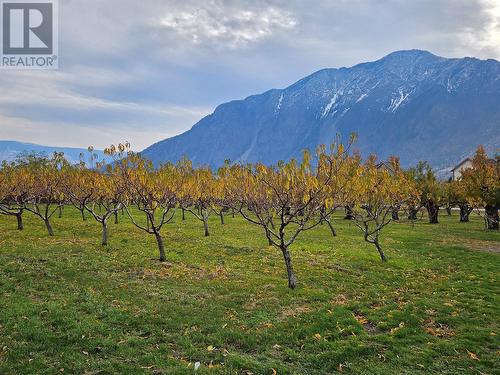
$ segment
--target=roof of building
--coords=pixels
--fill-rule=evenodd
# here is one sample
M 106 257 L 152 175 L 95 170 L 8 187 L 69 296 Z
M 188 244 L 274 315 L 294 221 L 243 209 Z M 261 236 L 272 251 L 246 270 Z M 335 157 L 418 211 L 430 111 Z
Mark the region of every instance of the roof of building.
M 377 169 L 384 168 L 388 170 L 390 174 L 394 174 L 395 172 L 391 163 L 387 161 L 385 161 L 378 163 L 376 166 Z
M 464 164 L 469 161 L 470 162 L 472 162 L 472 159 L 471 158 L 467 158 L 463 160 L 457 165 L 453 168 L 451 169 L 452 173 L 454 171 Z

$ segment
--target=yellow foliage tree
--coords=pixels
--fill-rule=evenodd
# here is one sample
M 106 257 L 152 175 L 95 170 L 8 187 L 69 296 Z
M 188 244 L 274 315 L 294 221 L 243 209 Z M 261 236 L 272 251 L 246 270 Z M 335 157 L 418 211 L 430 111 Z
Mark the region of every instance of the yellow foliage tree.
M 472 161 L 472 168 L 464 170 L 462 173 L 461 181 L 463 185 L 463 189 L 467 200 L 471 206 L 476 207 L 483 208 L 485 213 L 485 224 L 487 229 L 494 230 L 499 230 L 500 191 L 500 155 L 493 159 L 489 159 L 483 146 L 479 146 Z
M 379 254 L 382 261 L 386 261 L 387 258 L 380 244 L 380 234 L 383 228 L 391 222 L 394 209 L 399 207 L 404 204 L 413 205 L 418 198 L 418 194 L 414 184 L 400 168 L 398 159 L 392 157 L 389 161 L 389 165 L 383 164 L 377 164 L 375 156 L 370 156 L 364 165 L 360 165 L 355 177 L 351 180 L 355 188 L 351 190 L 353 195 L 351 199 L 354 203 L 352 207 L 353 213 L 353 221 L 363 232 L 365 241 L 375 246 Z

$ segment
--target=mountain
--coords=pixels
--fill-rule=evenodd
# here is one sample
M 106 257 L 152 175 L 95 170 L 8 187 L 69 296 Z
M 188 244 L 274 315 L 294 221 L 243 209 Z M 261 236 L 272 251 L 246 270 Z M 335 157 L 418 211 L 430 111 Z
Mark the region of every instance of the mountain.
M 345 68 L 320 70 L 284 89 L 276 89 L 218 106 L 213 113 L 202 119 L 188 131 L 150 146 L 142 154 L 156 163 L 175 161 L 186 155 L 196 164 L 221 165 L 225 160 L 273 163 L 279 160 L 300 157 L 303 148 L 314 150 L 318 144 L 329 144 L 338 133 L 346 140 L 353 131 L 359 135 L 355 147 L 365 155 L 375 153 L 381 158 L 399 154 L 403 166 L 413 165 L 420 160 L 426 160 L 437 169 L 449 168 L 474 151 L 478 144 L 483 144 L 490 152 L 500 147 L 500 63 L 495 60 L 481 60 L 474 58 L 443 58 L 422 50 L 409 50 L 391 53 L 379 60 Z
M 84 154 L 84 159 L 87 163 L 89 160 L 89 154 L 87 149 L 74 148 L 58 147 L 45 146 L 34 144 L 0 140 L 0 162 L 4 160 L 9 161 L 15 160 L 17 156 L 21 155 L 23 153 L 30 153 L 34 152 L 39 154 L 43 154 L 49 157 L 55 152 L 63 152 L 65 157 L 70 163 L 74 164 L 80 162 L 80 154 Z M 94 150 L 94 152 L 98 157 L 97 161 L 101 161 L 105 156 L 102 150 Z

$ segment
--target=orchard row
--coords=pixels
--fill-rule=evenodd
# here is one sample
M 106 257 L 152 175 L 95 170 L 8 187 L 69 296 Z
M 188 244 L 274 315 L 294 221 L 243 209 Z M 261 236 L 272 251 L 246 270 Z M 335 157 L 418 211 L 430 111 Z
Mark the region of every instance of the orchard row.
M 91 217 L 102 226 L 102 245 L 108 245 L 108 221 L 124 210 L 133 224 L 147 234 L 155 236 L 161 262 L 167 259 L 164 242 L 166 226 L 178 211 L 190 213 L 203 222 L 205 235 L 209 235 L 209 215 L 219 215 L 223 224 L 225 213 L 231 211 L 240 215 L 249 222 L 260 227 L 270 246 L 276 247 L 282 254 L 286 266 L 289 288 L 295 288 L 296 280 L 289 248 L 303 232 L 325 223 L 336 237 L 333 215 L 337 210 L 345 210 L 346 216 L 360 229 L 365 241 L 373 245 L 384 262 L 386 257 L 380 243 L 380 232 L 393 220 L 399 220 L 401 212 L 409 220 L 415 220 L 422 207 L 426 208 L 430 223 L 438 223 L 439 207 L 460 206 L 460 221 L 468 221 L 468 216 L 475 208 L 484 213 L 486 226 L 490 229 L 498 229 L 498 211 L 500 204 L 500 181 L 499 162 L 488 159 L 483 149 L 479 147 L 473 161 L 474 168 L 464 171 L 462 180 L 446 183 L 438 181 L 427 164 L 421 163 L 415 168 L 404 170 L 395 156 L 382 164 L 373 155 L 364 160 L 348 146 L 336 143 L 328 147 L 320 146 L 314 155 L 304 151 L 302 161 L 279 162 L 275 167 L 258 164 L 232 164 L 228 162 L 216 171 L 207 167 L 194 167 L 187 158 L 174 164 L 168 163 L 155 168 L 150 161 L 131 151 L 128 144 L 112 146 L 104 151 L 114 162 L 97 162 L 90 147 L 90 162 L 70 165 L 61 153 L 49 158 L 29 154 L 10 164 L 4 163 L 0 170 L 0 214 L 17 217 L 18 229 L 23 229 L 23 214 L 28 211 L 44 222 L 49 235 L 54 235 L 50 219 L 66 205 L 72 205 L 81 212 L 82 218 Z

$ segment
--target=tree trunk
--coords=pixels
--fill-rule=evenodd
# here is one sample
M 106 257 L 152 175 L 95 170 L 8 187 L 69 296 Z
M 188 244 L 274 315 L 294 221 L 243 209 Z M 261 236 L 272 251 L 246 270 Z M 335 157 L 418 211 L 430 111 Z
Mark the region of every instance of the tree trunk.
M 54 233 L 51 225 L 49 219 L 44 219 L 45 224 L 48 232 L 49 236 L 54 236 Z
M 428 212 L 429 222 L 429 223 L 433 224 L 437 224 L 438 222 L 439 207 L 433 202 L 432 201 L 428 203 L 427 202 L 426 208 Z
M 418 210 L 414 208 L 409 208 L 408 219 L 408 220 L 412 221 L 417 220 L 417 216 Z
M 377 239 L 376 241 L 375 239 L 374 243 L 381 258 L 381 259 L 383 262 L 387 262 L 387 258 L 380 245 Z
M 399 221 L 399 213 L 397 208 L 394 208 L 391 213 L 392 219 L 392 220 Z
M 330 220 L 325 219 L 325 220 L 327 223 L 331 231 L 333 237 L 336 237 L 337 235 L 336 231 L 332 224 L 331 224 Z
M 235 211 L 233 207 L 232 210 L 232 218 L 235 218 Z
M 79 210 L 81 211 L 82 220 L 85 221 L 86 221 L 86 218 L 84 209 Z
M 268 227 L 265 227 L 266 237 L 268 240 L 268 246 L 273 246 L 273 243 L 271 238 L 271 234 L 267 228 Z
M 446 207 L 446 211 L 448 216 L 451 216 L 452 214 L 452 210 L 451 206 L 447 206 L 449 207 Z
M 185 221 L 185 210 L 186 209 L 182 208 L 182 220 Z
M 107 220 L 103 220 L 101 224 L 102 224 L 102 244 L 103 246 L 107 246 L 108 242 L 108 233 Z
M 469 222 L 469 216 L 472 211 L 472 208 L 469 208 L 468 204 L 461 204 L 459 205 L 460 211 L 460 222 Z
M 158 245 L 160 257 L 159 256 L 159 261 L 161 262 L 165 262 L 166 260 L 165 251 L 162 237 L 161 236 L 159 233 L 155 233 L 156 240 Z
M 63 211 L 62 205 L 59 205 L 58 210 L 58 218 L 62 218 L 62 209 Z
M 24 229 L 23 225 L 22 216 L 22 212 L 20 212 L 15 215 L 17 219 L 17 228 L 18 230 L 22 230 Z
M 293 270 L 292 262 L 290 254 L 287 248 L 283 246 L 282 245 L 281 249 L 285 262 L 287 270 L 288 286 L 291 290 L 296 288 L 296 277 Z
M 210 235 L 209 233 L 208 220 L 209 219 L 204 216 L 203 217 L 204 233 L 205 237 L 208 237 Z
M 221 225 L 222 225 L 226 224 L 224 222 L 224 216 L 222 211 L 220 211 L 220 217 Z
M 344 219 L 347 220 L 353 220 L 353 214 L 352 210 L 350 206 L 345 206 L 345 215 Z
M 118 216 L 118 212 L 119 211 L 115 210 L 114 215 L 115 221 L 114 219 L 114 224 L 118 224 L 119 222 Z
M 489 206 L 489 205 L 485 207 L 486 218 L 487 228 L 489 230 L 499 230 L 499 217 L 498 206 Z

